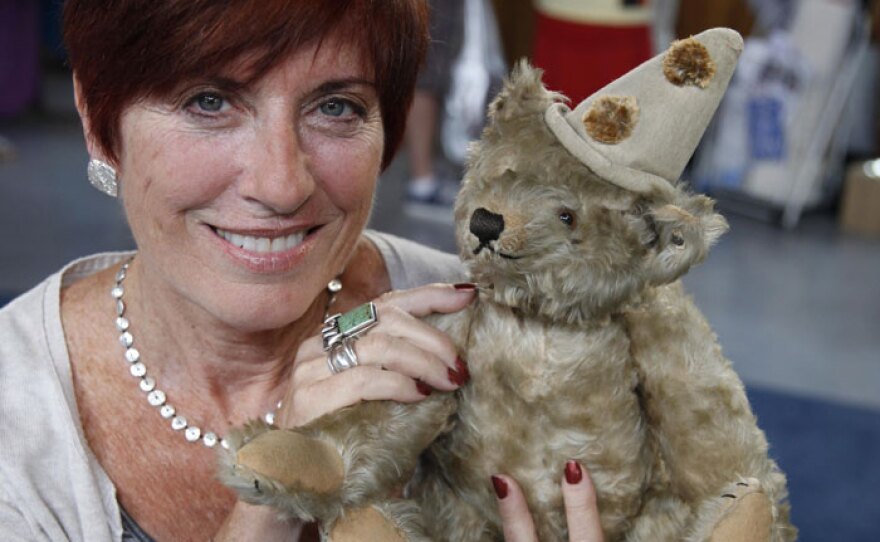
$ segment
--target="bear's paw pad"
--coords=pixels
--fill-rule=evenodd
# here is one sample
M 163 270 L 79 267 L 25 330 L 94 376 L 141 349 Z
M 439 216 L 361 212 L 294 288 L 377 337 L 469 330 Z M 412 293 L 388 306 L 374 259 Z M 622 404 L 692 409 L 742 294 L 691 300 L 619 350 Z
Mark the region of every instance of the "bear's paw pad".
M 760 483 L 755 479 L 746 479 L 735 484 L 726 490 L 721 496 L 724 507 L 717 523 L 709 539 L 710 542 L 765 542 L 770 540 L 771 527 L 773 522 L 771 502 L 761 488 Z
M 340 455 L 335 448 L 324 442 L 292 431 L 280 430 L 273 430 L 258 435 L 237 451 L 235 467 L 245 467 L 262 476 L 272 479 L 288 489 L 303 490 L 319 494 L 326 494 L 337 490 L 341 487 L 344 477 L 344 466 Z

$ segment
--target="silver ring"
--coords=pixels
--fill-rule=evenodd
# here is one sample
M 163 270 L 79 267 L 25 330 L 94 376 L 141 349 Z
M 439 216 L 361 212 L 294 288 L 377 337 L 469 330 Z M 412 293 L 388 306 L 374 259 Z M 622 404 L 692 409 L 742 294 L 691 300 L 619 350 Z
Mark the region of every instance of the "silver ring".
M 349 338 L 356 338 L 363 334 L 378 323 L 378 317 L 376 305 L 372 302 L 368 302 L 344 314 L 336 314 L 326 318 L 322 330 L 323 347 L 326 352 L 343 340 Z
M 342 371 L 356 367 L 359 363 L 358 357 L 353 344 L 356 338 L 346 337 L 331 347 L 328 354 L 327 361 L 331 374 L 337 374 Z

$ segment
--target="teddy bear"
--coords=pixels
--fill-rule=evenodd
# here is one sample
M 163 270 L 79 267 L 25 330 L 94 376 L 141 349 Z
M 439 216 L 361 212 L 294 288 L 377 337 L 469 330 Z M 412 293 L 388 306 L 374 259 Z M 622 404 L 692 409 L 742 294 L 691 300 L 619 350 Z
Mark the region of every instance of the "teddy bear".
M 711 329 L 681 285 L 680 276 L 705 259 L 711 245 L 729 228 L 708 197 L 690 193 L 678 179 L 725 91 L 743 44 L 735 31 L 716 28 L 672 44 L 670 48 L 570 109 L 564 97 L 543 87 L 540 71 L 522 61 L 489 107 L 489 124 L 470 150 L 467 170 L 455 207 L 455 229 L 461 257 L 479 291 L 475 302 L 459 313 L 429 317 L 431 323 L 450 335 L 470 367 L 470 382 L 454 393 L 435 393 L 417 404 L 369 401 L 334 412 L 296 429 L 282 429 L 256 421 L 230 437 L 220 477 L 247 501 L 275 506 L 284 514 L 321 522 L 324 540 L 414 542 L 427 540 L 465 542 L 503 539 L 490 475 L 505 472 L 522 485 L 541 541 L 568 540 L 558 473 L 570 458 L 586 466 L 595 486 L 604 535 L 607 541 L 788 541 L 797 537 L 789 518 L 785 476 L 768 454 L 768 444 L 750 408 L 742 383 L 724 356 Z

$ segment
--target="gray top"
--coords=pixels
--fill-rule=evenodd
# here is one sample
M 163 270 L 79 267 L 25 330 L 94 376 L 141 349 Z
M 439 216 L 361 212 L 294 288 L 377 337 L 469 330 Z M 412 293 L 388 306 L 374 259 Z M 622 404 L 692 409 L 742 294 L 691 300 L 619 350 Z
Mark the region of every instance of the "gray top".
M 52 541 L 117 542 L 122 539 L 123 529 L 114 486 L 87 445 L 76 405 L 69 358 L 60 317 L 60 290 L 89 275 L 117 264 L 132 254 L 121 252 L 99 254 L 76 260 L 0 310 L 0 463 L 0 540 L 7 542 L 30 541 Z M 394 289 L 404 289 L 432 282 L 454 282 L 464 279 L 463 268 L 455 257 L 387 234 L 367 232 L 367 237 L 378 247 L 384 258 Z

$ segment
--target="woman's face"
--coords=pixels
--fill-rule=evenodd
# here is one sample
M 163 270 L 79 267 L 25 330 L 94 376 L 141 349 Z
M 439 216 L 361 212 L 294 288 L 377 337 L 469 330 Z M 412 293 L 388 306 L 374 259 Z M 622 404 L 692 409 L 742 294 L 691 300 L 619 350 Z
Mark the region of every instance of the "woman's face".
M 171 294 L 170 299 L 204 312 L 223 323 L 242 330 L 256 331 L 280 327 L 300 317 L 330 279 L 342 272 L 368 218 L 383 151 L 384 132 L 370 65 L 353 49 L 327 38 L 320 48 L 312 47 L 296 52 L 252 84 L 243 87 L 247 65 L 235 66 L 211 79 L 187 82 L 168 99 L 134 104 L 121 117 L 122 148 L 118 170 L 124 207 L 139 250 L 138 263 L 146 284 Z

